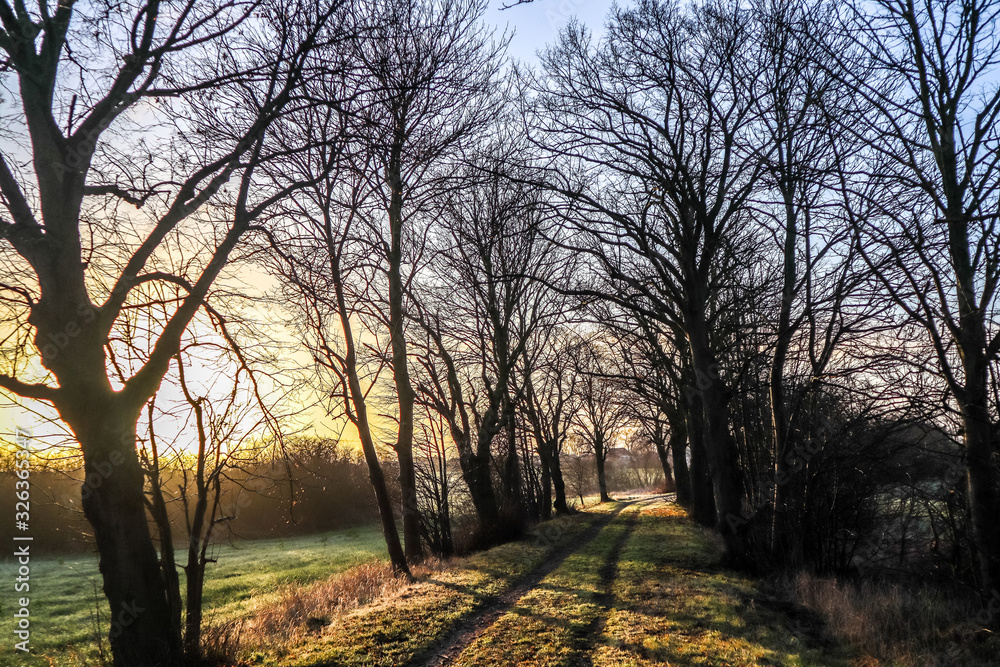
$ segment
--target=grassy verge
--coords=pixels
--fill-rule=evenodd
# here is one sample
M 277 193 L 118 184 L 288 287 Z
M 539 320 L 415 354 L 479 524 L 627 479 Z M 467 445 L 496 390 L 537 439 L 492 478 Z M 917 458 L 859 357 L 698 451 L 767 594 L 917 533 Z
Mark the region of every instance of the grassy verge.
M 208 585 L 208 636 L 229 665 L 276 665 L 292 667 L 405 665 L 431 648 L 547 562 L 549 573 L 466 644 L 452 664 L 463 666 L 664 665 L 847 667 L 854 655 L 830 638 L 816 616 L 764 593 L 759 584 L 719 567 L 721 548 L 711 533 L 694 525 L 671 503 L 647 499 L 626 507 L 582 547 L 580 538 L 607 514 L 623 507 L 615 502 L 541 524 L 531 537 L 458 560 L 415 569 L 416 581 L 409 584 L 393 578 L 386 565 L 371 562 L 384 551 L 377 529 L 251 543 L 240 551 L 223 552 Z M 80 665 L 93 658 L 94 562 L 41 560 L 31 574 L 34 595 L 36 574 L 39 582 L 38 624 L 33 626 L 33 646 L 52 660 L 0 657 L 0 665 Z M 60 628 L 59 633 L 42 630 L 45 615 Z M 550 560 L 571 544 L 577 548 L 562 561 Z
M 613 586 L 614 603 L 592 659 L 594 664 L 608 667 L 662 665 L 740 666 L 744 665 L 840 667 L 850 665 L 850 653 L 826 639 L 815 626 L 789 616 L 779 604 L 761 593 L 754 582 L 718 567 L 721 550 L 709 532 L 692 524 L 674 504 L 662 504 L 645 509 L 619 560 L 618 575 Z
M 0 580 L 5 587 L 0 612 L 0 636 L 6 644 L 0 648 L 0 666 L 33 667 L 37 665 L 75 667 L 79 665 L 95 664 L 98 653 L 96 638 L 108 631 L 107 612 L 95 555 L 58 558 L 34 554 L 31 561 L 30 591 L 26 594 L 31 601 L 31 655 L 13 654 L 13 606 L 17 595 L 12 591 L 17 565 L 9 558 L 0 563 Z M 257 605 L 276 596 L 281 586 L 318 580 L 366 561 L 385 558 L 384 540 L 378 527 L 361 527 L 303 537 L 221 544 L 214 548 L 218 563 L 208 565 L 206 588 L 206 622 L 221 623 L 245 616 Z M 97 632 L 99 619 L 101 632 Z
M 711 533 L 692 524 L 674 504 L 646 502 L 627 507 L 592 540 L 573 553 L 464 647 L 452 664 L 463 667 L 511 665 L 545 667 L 581 664 L 612 666 L 668 665 L 846 667 L 852 664 L 853 652 L 832 640 L 813 615 L 764 593 L 757 583 L 719 567 L 720 547 Z M 447 569 L 421 575 L 418 582 L 395 591 L 371 605 L 335 617 L 314 632 L 299 633 L 295 642 L 266 646 L 266 638 L 260 636 L 257 650 L 243 653 L 243 664 L 278 664 L 289 667 L 404 665 L 448 634 L 449 629 L 474 614 L 481 605 L 545 562 L 549 554 L 585 531 L 599 512 L 612 512 L 618 505 L 606 505 L 541 527 L 558 540 L 508 544 L 448 565 Z
M 858 648 L 864 657 L 858 663 L 865 666 L 892 665 L 899 667 L 924 667 L 928 665 L 960 665 L 964 667 L 992 667 L 1000 663 L 1000 634 L 987 627 L 997 618 L 988 605 L 1000 606 L 1000 593 L 996 593 L 984 610 L 975 594 L 921 581 L 848 583 L 801 574 L 793 580 L 778 583 L 778 589 L 813 610 L 826 621 L 834 635 Z

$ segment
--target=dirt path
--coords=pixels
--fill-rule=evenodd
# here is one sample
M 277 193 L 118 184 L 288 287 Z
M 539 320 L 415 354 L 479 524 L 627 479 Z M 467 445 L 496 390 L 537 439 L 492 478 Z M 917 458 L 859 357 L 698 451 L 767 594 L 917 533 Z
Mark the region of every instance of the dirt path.
M 488 630 L 498 619 L 517 604 L 520 599 L 537 586 L 547 576 L 555 570 L 570 556 L 583 548 L 597 537 L 623 510 L 639 501 L 627 499 L 619 508 L 598 520 L 579 537 L 554 552 L 548 560 L 505 593 L 485 600 L 477 611 L 459 623 L 432 647 L 409 662 L 410 667 L 439 667 L 451 664 L 462 652 L 469 645 Z M 629 517 L 629 527 L 617 541 L 608 559 L 602 567 L 601 572 L 602 587 L 607 591 L 601 603 L 606 608 L 611 602 L 609 589 L 615 575 L 618 557 L 634 523 L 635 517 Z

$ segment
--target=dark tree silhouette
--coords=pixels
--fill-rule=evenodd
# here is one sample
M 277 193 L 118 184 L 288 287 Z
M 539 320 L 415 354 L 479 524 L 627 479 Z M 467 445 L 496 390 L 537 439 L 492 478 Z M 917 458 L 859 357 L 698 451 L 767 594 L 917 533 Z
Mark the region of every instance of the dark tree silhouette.
M 517 168 L 511 164 L 512 152 L 500 151 L 482 156 L 466 170 L 466 186 L 452 197 L 444 212 L 434 265 L 435 276 L 423 283 L 419 320 L 428 337 L 428 355 L 422 359 L 428 379 L 419 386 L 426 402 L 447 419 L 472 500 L 484 531 L 498 536 L 514 526 L 504 524 L 501 510 L 506 506 L 509 520 L 524 521 L 519 455 L 515 438 L 507 438 L 503 459 L 504 502 L 497 498 L 492 479 L 493 444 L 496 437 L 514 423 L 517 406 L 526 391 L 517 371 L 537 332 L 559 314 L 560 303 L 552 298 L 544 282 L 559 282 L 569 266 L 542 236 L 543 210 L 538 189 L 514 179 Z
M 22 347 L 0 377 L 0 388 L 54 405 L 80 443 L 87 475 L 113 470 L 82 502 L 94 531 L 105 589 L 113 617 L 142 608 L 109 639 L 116 666 L 179 665 L 182 634 L 170 609 L 144 512 L 142 473 L 136 453 L 136 422 L 175 357 L 184 331 L 209 295 L 210 288 L 252 222 L 298 184 L 285 181 L 275 187 L 251 188 L 258 166 L 290 148 L 270 143 L 269 127 L 297 98 L 298 87 L 308 75 L 310 53 L 322 35 L 330 7 L 314 4 L 274 7 L 262 2 L 180 3 L 39 3 L 36 9 L 3 1 L 0 5 L 0 47 L 5 53 L 5 69 L 15 77 L 19 115 L 7 129 L 30 140 L 30 164 L 21 169 L 8 148 L 0 157 L 0 184 L 4 214 L 0 219 L 4 273 L 5 326 L 18 333 L 8 340 Z M 184 294 L 136 369 L 123 383 L 111 380 L 108 357 L 123 310 L 145 307 L 142 285 L 164 281 L 182 286 Z M 200 260 L 173 267 L 169 251 L 181 231 L 200 241 Z M 26 365 L 31 344 L 44 370 L 39 375 Z M 121 202 L 143 208 L 130 216 L 117 210 Z M 155 146 L 174 123 L 172 143 Z M 215 213 L 210 221 L 194 215 L 209 208 Z M 229 196 L 224 188 L 235 176 L 237 186 Z M 238 47 L 229 39 L 242 29 Z
M 356 94 L 349 108 L 355 120 L 351 132 L 360 149 L 354 166 L 370 188 L 372 206 L 363 219 L 373 256 L 379 258 L 384 284 L 368 294 L 383 305 L 378 314 L 389 333 L 392 368 L 398 406 L 398 430 L 394 447 L 399 461 L 403 508 L 403 529 L 407 558 L 420 558 L 420 527 L 413 458 L 415 388 L 411 382 L 406 337 L 407 293 L 419 268 L 429 216 L 442 205 L 444 196 L 461 183 L 450 177 L 462 148 L 492 126 L 492 120 L 502 109 L 498 79 L 506 40 L 496 40 L 480 20 L 487 6 L 483 0 L 373 0 L 367 8 L 373 28 L 356 44 L 350 58 L 358 64 Z
M 370 310 L 365 299 L 365 288 L 373 279 L 368 263 L 362 220 L 371 195 L 365 177 L 354 168 L 358 159 L 348 155 L 359 148 L 350 142 L 350 118 L 335 106 L 339 95 L 348 97 L 354 94 L 342 49 L 325 51 L 326 61 L 342 65 L 310 86 L 311 94 L 325 102 L 290 116 L 280 129 L 291 138 L 305 132 L 310 149 L 289 156 L 276 167 L 285 173 L 312 183 L 289 198 L 283 205 L 275 229 L 268 234 L 272 251 L 271 269 L 296 294 L 290 305 L 300 337 L 316 363 L 317 373 L 312 383 L 333 399 L 327 405 L 328 414 L 345 416 L 357 431 L 377 506 L 391 564 L 396 574 L 409 574 L 408 561 L 398 534 L 392 499 L 379 456 L 368 398 L 385 365 L 380 359 L 367 363 L 355 332 L 359 317 Z
M 846 187 L 875 194 L 865 202 L 877 215 L 854 215 L 855 226 L 863 240 L 864 256 L 892 300 L 927 331 L 941 372 L 960 412 L 966 453 L 970 515 L 982 590 L 991 590 L 1000 580 L 1000 468 L 996 460 L 996 405 L 992 404 L 990 373 L 1000 354 L 1000 333 L 996 326 L 997 290 L 1000 285 L 1000 236 L 997 229 L 997 208 L 1000 197 L 999 133 L 1000 91 L 996 81 L 1000 57 L 1000 42 L 996 38 L 1000 8 L 995 3 L 976 0 L 960 3 L 915 3 L 909 0 L 880 0 L 871 4 L 851 4 L 841 27 L 854 48 L 838 54 L 841 75 L 863 102 L 864 113 L 846 113 L 841 128 L 868 144 L 864 179 L 879 186 L 874 192 L 852 178 Z

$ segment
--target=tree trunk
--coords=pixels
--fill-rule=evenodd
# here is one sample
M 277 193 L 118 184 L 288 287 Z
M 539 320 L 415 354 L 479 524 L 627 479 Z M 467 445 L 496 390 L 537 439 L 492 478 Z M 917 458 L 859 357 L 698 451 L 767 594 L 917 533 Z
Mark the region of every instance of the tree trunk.
M 689 395 L 690 403 L 687 408 L 687 429 L 691 452 L 690 473 L 691 501 L 691 516 L 698 524 L 714 527 L 717 519 L 715 500 L 707 456 L 704 443 L 705 435 L 704 413 L 701 396 Z
M 718 373 L 718 368 L 710 348 L 706 324 L 699 316 L 693 317 L 688 331 L 692 361 L 701 402 L 704 430 L 704 445 L 710 471 L 715 498 L 717 517 L 716 527 L 725 542 L 727 560 L 734 567 L 748 567 L 752 565 L 747 540 L 747 526 L 748 518 L 744 516 L 744 486 L 739 464 L 739 451 L 729 429 L 728 391 Z
M 78 419 L 64 413 L 64 418 L 74 429 L 85 455 L 85 479 L 82 496 L 83 510 L 94 531 L 104 592 L 110 604 L 109 631 L 108 637 L 115 667 L 175 667 L 182 663 L 182 647 L 180 627 L 172 612 L 157 556 L 149 530 L 143 498 L 143 474 L 137 458 L 135 426 L 139 410 L 131 410 L 113 400 L 106 400 L 98 407 L 91 401 L 80 401 L 89 404 Z
M 388 261 L 389 320 L 393 375 L 397 394 L 399 413 L 397 441 L 395 447 L 399 465 L 399 479 L 402 502 L 402 513 L 405 553 L 408 560 L 417 561 L 423 557 L 420 536 L 420 520 L 413 457 L 414 402 L 415 395 L 409 376 L 404 324 L 402 269 L 402 211 L 403 201 L 401 169 L 398 150 L 394 149 L 387 176 L 391 193 L 388 214 L 390 229 L 390 244 Z
M 506 428 L 507 444 L 507 451 L 504 468 L 504 487 L 506 508 L 510 517 L 519 521 L 524 519 L 524 499 L 522 495 L 520 461 L 517 449 L 516 436 L 514 425 L 513 411 L 506 399 L 504 404 L 507 404 L 508 424 Z
M 385 482 L 384 474 L 369 437 L 367 444 L 362 438 L 362 446 L 369 473 L 369 478 L 375 494 L 384 537 L 393 569 L 396 574 L 410 574 L 403 548 L 400 542 L 392 509 L 392 500 Z
M 361 386 L 357 368 L 356 350 L 340 268 L 340 256 L 331 249 L 330 255 L 331 269 L 338 308 L 338 313 L 344 337 L 345 354 L 343 360 L 343 367 L 348 387 L 348 393 L 353 409 L 353 421 L 357 429 L 372 486 L 375 495 L 384 537 L 394 573 L 410 575 L 405 555 L 399 539 L 393 512 L 392 502 L 386 485 L 383 471 L 375 449 L 368 418 L 365 394 Z
M 450 488 L 448 476 L 448 464 L 446 454 L 442 448 L 438 461 L 439 492 L 438 517 L 441 527 L 441 549 L 440 556 L 449 557 L 454 553 L 450 516 Z
M 186 588 L 187 596 L 184 635 L 183 639 L 185 658 L 189 663 L 194 664 L 201 658 L 201 629 L 204 576 L 206 564 L 202 558 L 203 540 L 208 502 L 209 489 L 204 480 L 204 465 L 205 449 L 203 444 L 199 453 L 199 468 L 197 476 L 197 497 L 189 533 L 186 571 Z M 204 535 L 205 542 L 211 535 Z
M 201 561 L 199 546 L 193 544 L 189 550 L 188 564 L 186 568 L 187 586 L 187 602 L 184 635 L 184 650 L 187 661 L 191 664 L 196 664 L 201 656 L 201 630 L 205 563 Z
M 559 449 L 558 440 L 552 442 L 550 451 L 551 455 L 550 461 L 552 482 L 555 494 L 554 505 L 555 513 L 564 515 L 570 513 L 566 498 L 565 484 L 561 469 L 560 453 Z
M 775 349 L 769 376 L 769 390 L 772 442 L 774 461 L 774 487 L 771 522 L 771 553 L 776 562 L 786 562 L 791 549 L 792 530 L 794 525 L 791 521 L 787 480 L 791 471 L 789 461 L 788 440 L 789 426 L 785 408 L 784 369 L 792 338 L 791 311 L 797 273 L 795 252 L 797 236 L 796 215 L 793 200 L 794 181 L 790 178 L 782 178 L 779 185 L 783 197 L 786 224 L 783 246 L 783 272 L 782 297 L 779 309 Z M 778 142 L 778 157 L 784 173 L 786 166 L 784 145 Z
M 981 591 L 991 596 L 1000 582 L 1000 480 L 994 456 L 993 427 L 989 404 L 989 360 L 987 356 L 987 335 L 982 304 L 977 303 L 976 290 L 977 275 L 970 255 L 969 220 L 957 187 L 952 186 L 949 196 L 948 226 L 950 259 L 955 273 L 959 320 L 959 329 L 956 336 L 966 383 L 954 392 L 962 414 L 965 438 L 970 515 L 974 542 L 976 546 Z M 938 163 L 951 164 L 956 158 L 950 155 Z
M 415 475 L 414 463 L 412 453 L 412 428 L 410 428 L 410 445 L 400 447 L 397 451 L 397 457 L 399 464 L 399 479 L 402 499 L 402 512 L 405 552 L 408 562 L 418 562 L 423 556 L 420 537 L 420 518 Z M 411 411 L 411 427 L 412 425 L 412 409 Z
M 710 392 L 705 404 L 707 429 L 706 446 L 717 507 L 717 527 L 726 545 L 728 563 L 733 567 L 744 568 L 753 566 L 747 538 L 748 530 L 743 501 L 744 495 L 744 484 L 739 465 L 739 455 L 736 443 L 730 434 L 727 419 L 713 417 L 711 413 L 718 415 L 728 413 L 727 401 L 716 392 Z
M 552 458 L 554 453 L 543 430 L 541 418 L 532 407 L 533 393 L 529 380 L 525 383 L 528 387 L 528 395 L 525 403 L 527 416 L 532 429 L 541 468 L 541 487 L 538 505 L 540 518 L 544 520 L 551 517 L 552 509 Z
M 990 593 L 1000 584 L 1000 490 L 998 483 L 993 441 L 993 426 L 989 415 L 985 355 L 980 351 L 979 355 L 965 354 L 966 387 L 974 383 L 974 388 L 965 395 L 960 403 L 964 429 L 967 458 L 967 479 L 972 529 L 976 550 L 981 590 Z
M 600 496 L 600 503 L 610 502 L 611 498 L 608 494 L 605 471 L 607 454 L 602 435 L 598 433 L 595 436 L 594 444 L 596 465 L 598 477 Z
M 655 443 L 656 452 L 665 478 L 664 483 L 664 491 L 668 493 L 676 491 L 676 485 L 674 481 L 672 468 L 669 459 L 667 443 L 659 438 Z
M 552 508 L 552 487 L 551 464 L 551 454 L 544 439 L 538 443 L 539 445 L 539 456 L 541 468 L 541 491 L 539 499 L 539 515 L 540 519 L 545 520 L 551 518 Z
M 530 447 L 528 440 L 528 433 L 523 433 L 519 445 L 521 459 L 519 465 L 522 477 L 522 485 L 521 496 L 523 501 L 524 519 L 537 521 L 540 517 L 540 499 L 543 488 L 539 467 L 534 464 L 533 454 L 534 450 Z M 549 482 L 551 487 L 551 479 Z
M 157 528 L 160 547 L 160 569 L 164 580 L 173 626 L 180 629 L 182 615 L 183 603 L 180 593 L 179 577 L 176 565 L 173 544 L 172 531 L 159 472 L 159 462 L 154 443 L 153 459 L 149 473 L 150 503 L 150 513 Z
M 459 445 L 460 462 L 465 480 L 482 530 L 487 534 L 494 535 L 498 533 L 501 524 L 499 508 L 492 483 L 492 473 L 490 467 L 492 439 L 498 431 L 499 418 L 494 408 L 488 408 L 483 415 L 478 427 L 475 451 L 469 446 Z
M 669 446 L 671 456 L 673 463 L 674 481 L 676 489 L 677 503 L 690 510 L 692 506 L 691 476 L 688 468 L 686 452 L 688 437 L 688 429 L 683 416 L 678 413 L 668 417 L 670 429 Z
M 495 494 L 492 487 L 492 478 L 489 462 L 489 443 L 476 448 L 484 453 L 474 452 L 470 450 L 464 454 L 460 453 L 460 462 L 467 487 L 480 524 L 485 531 L 490 532 L 499 529 L 500 516 Z M 484 433 L 479 433 L 479 439 L 493 439 Z
M 663 427 L 661 423 L 656 426 L 656 432 L 653 439 L 653 443 L 665 477 L 664 484 L 664 491 L 668 493 L 676 490 L 676 486 L 673 477 L 673 473 L 669 459 L 668 449 Z

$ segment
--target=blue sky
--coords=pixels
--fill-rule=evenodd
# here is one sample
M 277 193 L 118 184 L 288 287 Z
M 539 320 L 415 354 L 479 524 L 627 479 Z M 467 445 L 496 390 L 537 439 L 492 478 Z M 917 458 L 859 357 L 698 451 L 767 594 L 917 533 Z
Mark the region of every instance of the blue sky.
M 536 52 L 555 39 L 558 32 L 574 15 L 596 35 L 601 33 L 605 17 L 612 4 L 612 0 L 536 0 L 500 11 L 504 4 L 511 4 L 514 0 L 491 0 L 485 19 L 501 28 L 508 25 L 516 31 L 510 47 L 510 56 L 525 63 L 538 64 Z

